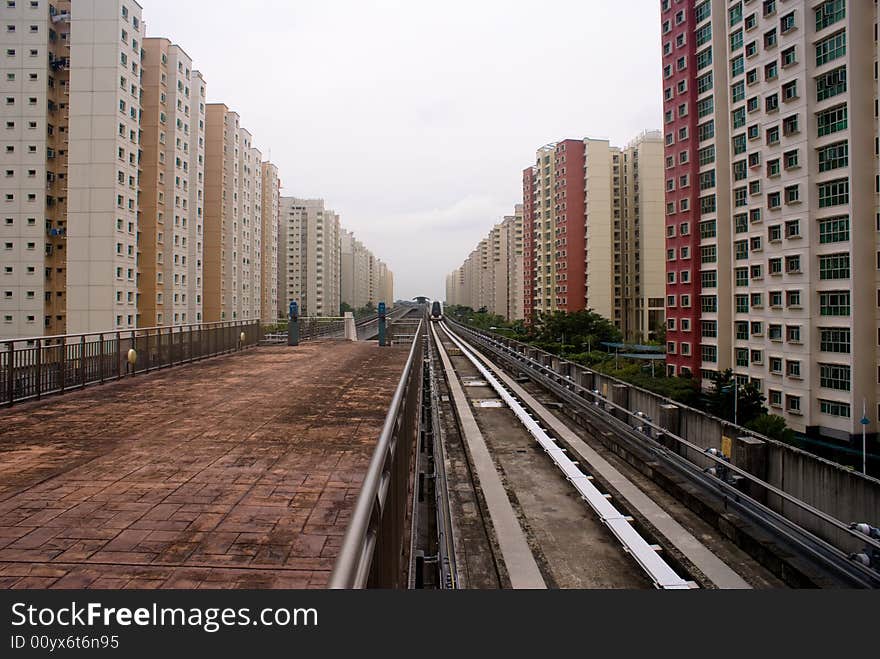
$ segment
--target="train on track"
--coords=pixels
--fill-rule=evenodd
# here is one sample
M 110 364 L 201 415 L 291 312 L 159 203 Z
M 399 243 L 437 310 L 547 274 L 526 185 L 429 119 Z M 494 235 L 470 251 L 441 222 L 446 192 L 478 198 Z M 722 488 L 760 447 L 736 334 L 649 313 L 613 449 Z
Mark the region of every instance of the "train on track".
M 434 301 L 431 308 L 430 319 L 433 322 L 441 322 L 443 319 L 443 307 L 442 303 L 438 301 Z

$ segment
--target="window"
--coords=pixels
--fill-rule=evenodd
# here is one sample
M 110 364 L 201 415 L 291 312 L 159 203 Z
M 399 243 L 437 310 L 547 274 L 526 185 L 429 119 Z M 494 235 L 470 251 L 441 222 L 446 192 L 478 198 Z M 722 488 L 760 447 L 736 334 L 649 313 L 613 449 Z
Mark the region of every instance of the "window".
M 782 342 L 782 326 L 774 324 L 768 326 L 768 338 L 772 341 Z M 779 370 L 781 371 L 781 361 Z
M 714 137 L 715 131 L 714 120 L 710 120 L 698 126 L 698 137 L 700 142 L 705 141 Z
M 846 32 L 843 30 L 819 41 L 816 45 L 816 65 L 820 66 L 835 59 L 842 57 L 846 54 Z
M 820 407 L 820 413 L 824 415 L 839 417 L 847 419 L 851 417 L 851 408 L 850 404 L 841 402 L 824 400 L 820 399 L 819 401 Z
M 744 213 L 739 213 L 734 216 L 735 233 L 744 233 L 748 231 L 748 215 Z
M 781 208 L 781 192 L 774 192 L 767 195 L 767 204 L 769 209 L 774 210 Z
M 819 198 L 819 207 L 822 208 L 847 204 L 849 203 L 849 183 L 848 179 L 839 179 L 819 184 L 818 188 Z
M 786 269 L 787 274 L 797 274 L 801 272 L 801 263 L 799 255 L 791 255 L 785 257 Z
M 819 232 L 820 244 L 825 244 L 849 241 L 849 216 L 839 216 L 819 220 Z
M 817 116 L 818 136 L 823 136 L 846 129 L 848 126 L 848 112 L 847 105 L 843 104 L 828 109 L 818 113 Z
M 786 204 L 790 204 L 799 203 L 800 199 L 799 192 L 799 185 L 794 185 L 792 186 L 787 186 L 784 191 L 785 193 L 785 200 Z
M 764 45 L 765 49 L 772 49 L 777 45 L 778 41 L 777 33 L 775 28 L 764 34 Z
M 819 257 L 819 262 L 820 280 L 831 280 L 848 279 L 850 276 L 850 256 L 847 252 L 838 254 L 824 255 Z
M 801 378 L 801 362 L 794 360 L 788 360 L 786 363 L 786 372 L 789 377 L 796 378 Z
M 740 287 L 748 287 L 749 283 L 749 275 L 748 268 L 744 267 L 739 267 L 735 269 L 735 286 Z
M 788 151 L 783 154 L 785 166 L 785 170 L 793 169 L 799 167 L 799 154 L 797 149 Z
M 701 309 L 703 313 L 717 313 L 717 297 L 713 295 L 702 295 L 701 298 Z
M 701 263 L 708 264 L 717 262 L 717 246 L 713 245 L 709 245 L 701 248 Z
M 708 220 L 710 221 L 700 222 L 700 234 L 701 240 L 705 240 L 713 238 L 717 236 L 716 224 L 716 220 Z
M 717 288 L 717 271 L 714 270 L 710 271 L 705 271 L 701 272 L 701 283 L 703 289 L 713 288 Z
M 776 79 L 778 76 L 778 65 L 776 61 L 773 61 L 765 66 L 764 72 L 766 81 L 770 81 Z
M 734 155 L 738 155 L 746 152 L 747 148 L 747 140 L 745 134 L 741 134 L 733 137 L 733 147 Z
M 850 315 L 850 293 L 847 291 L 839 291 L 835 292 L 826 292 L 820 293 L 820 312 L 822 316 L 837 316 L 844 317 Z
M 716 212 L 716 199 L 715 195 L 708 195 L 710 196 L 700 197 L 700 207 L 701 215 L 711 214 Z
M 699 28 L 695 32 L 695 38 L 697 47 L 701 46 L 711 41 L 712 33 L 712 27 L 711 23 L 707 23 L 707 24 Z
M 847 85 L 846 66 L 844 65 L 816 78 L 817 101 L 822 101 L 840 94 L 847 91 Z
M 801 396 L 786 395 L 787 405 L 787 409 L 789 413 L 796 414 L 801 414 Z
M 731 86 L 731 93 L 732 103 L 736 103 L 745 100 L 745 86 L 743 81 L 740 81 Z
M 778 275 L 782 274 L 782 258 L 773 258 L 768 260 L 768 267 L 770 275 Z
M 711 145 L 700 149 L 698 153 L 698 160 L 700 166 L 704 166 L 715 162 L 715 145 Z
M 780 175 L 781 168 L 780 167 L 780 159 L 774 159 L 767 162 L 767 175 L 772 178 Z
M 823 172 L 848 166 L 848 141 L 843 141 L 829 145 L 818 150 L 819 164 L 819 172 Z
M 774 126 L 766 131 L 766 139 L 767 145 L 774 145 L 779 143 L 780 139 L 779 130 L 778 126 Z
M 797 79 L 787 83 L 782 86 L 783 100 L 784 102 L 788 102 L 799 98 L 797 83 Z
M 820 329 L 820 348 L 822 352 L 827 352 L 845 354 L 850 354 L 851 350 L 851 330 L 848 328 L 829 328 L 825 329 Z
M 795 45 L 790 47 L 785 49 L 781 53 L 781 64 L 783 68 L 797 64 L 796 49 Z
M 765 102 L 765 112 L 772 112 L 778 109 L 779 105 L 779 101 L 778 94 L 774 93 L 766 97 Z
M 700 70 L 712 64 L 712 50 L 711 46 L 701 51 L 696 54 L 696 60 L 697 70 Z M 681 70 L 682 66 L 678 68 Z
M 703 362 L 712 363 L 717 363 L 717 347 L 709 345 L 702 345 L 701 348 L 701 358 Z
M 713 88 L 713 75 L 711 71 L 697 78 L 697 90 L 698 94 L 705 93 Z
M 815 8 L 816 24 L 816 30 L 819 31 L 845 18 L 846 13 L 845 8 L 846 4 L 845 0 L 828 0 Z
M 790 220 L 785 222 L 785 235 L 787 239 L 789 239 L 801 237 L 800 228 L 800 220 Z
M 783 134 L 787 136 L 798 133 L 799 129 L 798 115 L 795 114 L 787 117 L 783 120 Z
M 820 372 L 820 387 L 842 391 L 850 391 L 851 385 L 851 371 L 850 367 L 845 365 L 819 364 Z
M 744 55 L 738 55 L 731 60 L 731 77 L 735 77 L 742 74 L 744 71 Z
M 796 27 L 795 20 L 795 12 L 793 11 L 785 15 L 780 19 L 780 30 L 783 35 Z

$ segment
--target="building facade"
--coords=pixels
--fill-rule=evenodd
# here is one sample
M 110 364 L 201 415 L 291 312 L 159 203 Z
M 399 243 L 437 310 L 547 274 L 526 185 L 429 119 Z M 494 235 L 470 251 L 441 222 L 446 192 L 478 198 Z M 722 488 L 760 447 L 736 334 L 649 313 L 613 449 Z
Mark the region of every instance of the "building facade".
M 523 277 L 524 281 L 523 316 L 531 322 L 535 314 L 589 309 L 611 320 L 629 340 L 651 340 L 664 325 L 663 184 L 663 144 L 660 132 L 646 131 L 623 149 L 611 145 L 606 139 L 565 140 L 539 148 L 535 165 L 523 172 Z
M 198 250 L 193 253 L 193 243 L 198 247 L 202 229 L 198 203 L 203 193 L 204 178 L 200 177 L 198 160 L 193 164 L 193 152 L 199 149 L 199 96 L 204 90 L 204 80 L 197 79 L 195 88 L 191 59 L 180 47 L 163 38 L 146 38 L 143 44 L 144 53 L 142 83 L 140 208 L 139 223 L 138 324 L 142 327 L 199 323 L 202 314 L 198 282 L 202 275 Z
M 880 379 L 877 367 L 880 338 L 880 227 L 878 215 L 877 81 L 869 62 L 877 66 L 876 4 L 851 0 L 742 2 L 678 2 L 662 1 L 667 159 L 667 295 L 671 373 L 689 372 L 706 381 L 725 368 L 732 367 L 739 383 L 758 383 L 772 412 L 780 415 L 797 431 L 844 439 L 860 435 L 863 405 L 868 410 L 869 432 L 876 432 Z M 690 206 L 682 213 L 681 154 L 696 161 L 689 177 L 700 186 L 699 196 L 690 191 Z M 692 307 L 682 313 L 682 271 L 689 275 Z M 682 110 L 696 124 L 685 139 L 680 125 Z
M 524 319 L 524 262 L 523 258 L 525 238 L 523 206 L 517 205 L 513 215 L 505 217 L 502 222 L 496 224 L 485 238 L 481 240 L 462 265 L 446 277 L 446 304 L 470 307 L 476 311 L 484 309 L 489 313 L 502 316 L 511 321 Z
M 287 302 L 298 301 L 301 316 L 339 316 L 341 304 L 341 277 L 342 271 L 341 244 L 342 238 L 339 217 L 334 211 L 325 208 L 324 200 L 281 197 L 282 239 L 286 251 L 283 270 L 279 268 L 279 287 L 285 291 Z
M 263 162 L 262 167 L 262 257 L 261 261 L 262 267 L 261 281 L 262 285 L 262 305 L 261 316 L 265 322 L 271 322 L 279 318 L 282 311 L 279 306 L 278 275 L 279 246 L 280 202 L 280 182 L 278 168 L 269 162 Z

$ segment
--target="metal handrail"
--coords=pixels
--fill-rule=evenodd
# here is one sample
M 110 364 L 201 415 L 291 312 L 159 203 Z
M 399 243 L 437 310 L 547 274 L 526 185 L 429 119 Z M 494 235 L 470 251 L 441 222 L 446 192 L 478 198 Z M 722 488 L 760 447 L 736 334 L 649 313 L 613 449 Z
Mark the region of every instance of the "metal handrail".
M 330 578 L 329 587 L 333 589 L 360 589 L 370 585 L 392 587 L 396 580 L 385 577 L 384 584 L 378 575 L 377 558 L 384 561 L 385 557 L 376 555 L 380 545 L 397 558 L 400 554 L 400 539 L 383 537 L 382 532 L 388 529 L 388 524 L 383 524 L 387 515 L 394 513 L 394 502 L 388 500 L 390 491 L 396 486 L 398 495 L 403 484 L 402 495 L 405 502 L 408 488 L 409 469 L 403 470 L 399 467 L 401 460 L 409 461 L 409 446 L 402 445 L 399 434 L 402 428 L 404 413 L 410 387 L 419 385 L 422 379 L 415 369 L 422 365 L 424 321 L 419 327 L 402 374 L 393 397 L 380 435 L 366 474 Z M 403 483 L 395 483 L 395 476 L 399 480 L 402 476 L 408 479 Z
M 17 403 L 88 386 L 137 374 L 187 363 L 256 346 L 261 339 L 262 329 L 258 320 L 196 324 L 41 337 L 30 339 L 11 339 L 0 341 L 5 350 L 0 350 L 0 405 L 8 406 Z
M 133 332 L 144 333 L 169 330 L 177 330 L 182 331 L 195 329 L 202 330 L 211 329 L 219 327 L 230 327 L 247 326 L 262 322 L 258 319 L 250 319 L 246 320 L 220 321 L 187 324 L 183 325 L 172 325 L 145 327 L 140 327 L 125 329 L 109 329 L 104 331 L 88 332 L 74 334 L 52 335 L 45 335 L 30 337 L 18 337 L 0 338 L 0 343 L 18 342 L 27 343 L 34 343 L 38 341 L 58 341 L 62 339 L 78 339 L 83 336 L 114 336 L 118 334 L 129 335 Z

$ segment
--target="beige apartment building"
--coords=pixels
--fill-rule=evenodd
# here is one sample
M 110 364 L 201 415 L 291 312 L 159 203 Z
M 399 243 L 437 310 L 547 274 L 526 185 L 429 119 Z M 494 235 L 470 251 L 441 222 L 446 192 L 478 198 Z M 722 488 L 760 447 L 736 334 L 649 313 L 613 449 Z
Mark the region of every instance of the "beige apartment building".
M 287 304 L 294 299 L 298 302 L 301 316 L 338 316 L 341 304 L 341 243 L 342 239 L 339 217 L 334 211 L 325 208 L 324 200 L 281 197 L 281 241 L 286 251 L 283 268 L 279 266 L 279 288 L 285 291 Z
M 386 265 L 359 241 L 355 238 L 352 232 L 342 229 L 340 242 L 341 250 L 340 288 L 341 294 L 341 302 L 349 305 L 354 309 L 361 309 L 369 303 L 375 307 L 380 302 L 385 302 L 390 306 L 393 302 L 393 274 Z
M 203 270 L 204 290 L 204 317 L 207 322 L 259 319 L 262 312 L 262 182 L 263 178 L 261 153 L 252 145 L 252 134 L 240 125 L 240 116 L 223 104 L 208 104 L 206 110 L 205 185 L 205 232 Z
M 519 320 L 523 318 L 523 208 L 517 205 L 514 215 L 505 217 L 503 221 L 492 228 L 487 237 L 481 240 L 462 265 L 446 278 L 446 304 L 465 306 L 478 310 L 485 308 L 488 313 L 502 316 L 509 320 Z
M 0 111 L 3 128 L 2 170 L 3 219 L 0 225 L 0 277 L 0 338 L 132 328 L 136 325 L 137 308 L 138 134 L 140 106 L 140 71 L 143 30 L 140 7 L 136 2 L 85 0 L 74 3 L 39 0 L 0 4 L 0 22 L 5 45 L 0 66 L 4 96 Z
M 193 75 L 191 59 L 180 47 L 163 38 L 146 38 L 143 44 L 144 53 L 142 82 L 141 155 L 138 297 L 139 327 L 193 324 L 201 320 L 200 285 L 201 276 L 199 246 L 203 230 L 200 201 L 203 196 L 204 178 L 197 158 L 193 159 L 193 152 L 198 152 L 202 141 L 204 82 L 198 74 Z
M 137 325 L 137 278 L 138 170 L 141 58 L 144 28 L 140 6 L 128 0 L 78 0 L 72 4 L 71 32 L 68 176 L 67 279 L 67 333 L 74 333 L 133 328 Z
M 279 254 L 280 194 L 280 182 L 278 168 L 270 162 L 263 162 L 262 167 L 262 257 L 261 261 L 262 305 L 261 315 L 264 321 L 270 322 L 280 317 L 279 313 L 284 314 L 279 305 L 278 272 Z
M 47 1 L 35 7 L 22 3 L 0 5 L 0 17 L 4 46 L 0 62 L 2 137 L 0 191 L 3 206 L 0 227 L 0 339 L 62 333 L 66 330 L 67 165 L 69 135 L 70 51 L 70 2 L 58 2 L 55 14 L 51 13 Z

